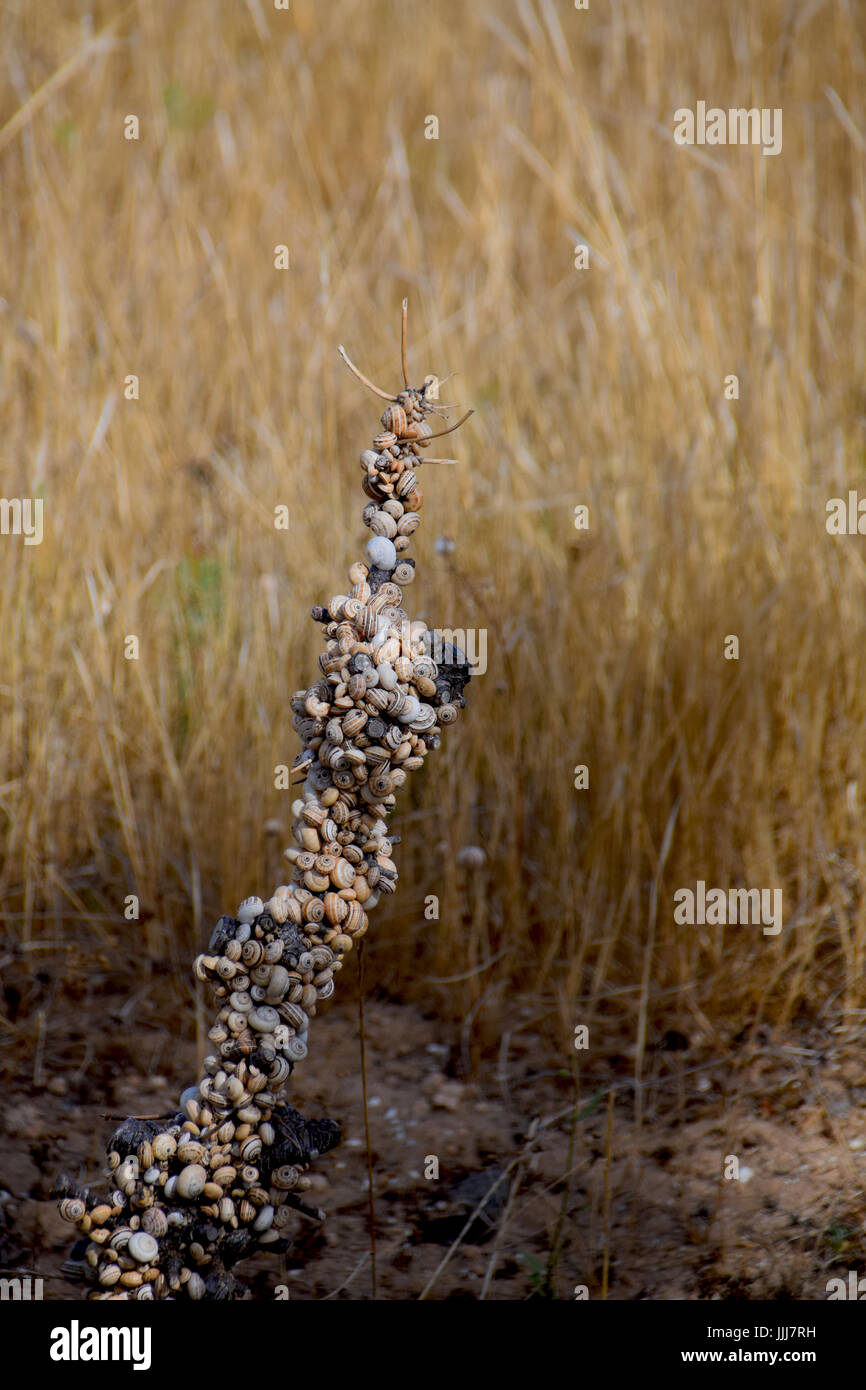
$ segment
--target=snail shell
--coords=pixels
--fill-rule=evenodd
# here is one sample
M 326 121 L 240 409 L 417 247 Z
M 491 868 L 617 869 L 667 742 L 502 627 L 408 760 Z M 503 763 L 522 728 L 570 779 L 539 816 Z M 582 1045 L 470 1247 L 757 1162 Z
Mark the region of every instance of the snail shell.
M 219 1218 L 224 1224 L 229 1224 L 235 1215 L 235 1203 L 231 1198 L 223 1196 L 218 1202 Z
M 261 898 L 253 896 L 243 900 L 239 906 L 237 914 L 237 918 L 239 922 L 249 924 L 256 920 L 264 911 L 264 904 Z
M 304 874 L 303 881 L 306 886 L 314 893 L 321 893 L 327 890 L 329 886 L 329 880 L 328 876 L 308 869 Z M 346 777 L 352 780 L 352 773 L 337 773 L 334 777 Z
M 270 1204 L 265 1204 L 259 1211 L 252 1225 L 253 1230 L 258 1233 L 262 1233 L 268 1230 L 273 1223 L 274 1215 L 274 1207 Z
M 413 731 L 418 733 L 425 732 L 429 729 L 436 723 L 437 715 L 433 707 L 426 703 L 420 704 L 418 712 L 415 717 L 410 723 L 410 726 Z
M 374 512 L 366 524 L 375 536 L 393 539 L 397 534 L 397 522 L 393 516 L 383 510 Z
M 121 1277 L 122 1272 L 117 1264 L 104 1264 L 99 1272 L 98 1279 L 100 1284 L 105 1287 L 111 1287 L 118 1283 Z
M 356 872 L 354 866 L 345 858 L 339 858 L 330 872 L 330 882 L 339 890 L 349 888 L 354 881 Z
M 190 1276 L 186 1283 L 186 1291 L 189 1298 L 195 1301 L 198 1301 L 204 1298 L 206 1291 L 205 1281 L 200 1274 L 193 1272 Z
M 395 404 L 388 406 L 382 415 L 381 420 L 384 429 L 394 433 L 397 437 L 405 435 L 408 422 L 406 412 L 402 406 Z
M 205 1146 L 198 1142 L 193 1140 L 187 1140 L 178 1144 L 177 1155 L 181 1163 L 186 1164 L 200 1164 L 204 1162 L 205 1156 Z
M 286 1053 L 295 1061 L 302 1060 L 308 1055 L 308 1049 L 306 1043 L 302 1041 L 299 1037 L 295 1036 L 288 1041 L 285 1048 Z
M 365 552 L 371 564 L 378 568 L 389 572 L 393 570 L 397 562 L 397 554 L 392 541 L 383 536 L 374 536 L 367 544 Z M 372 635 L 368 633 L 364 635 Z
M 324 910 L 329 922 L 333 925 L 337 925 L 343 921 L 348 911 L 348 906 L 345 900 L 339 897 L 338 892 L 327 892 L 324 899 Z
M 413 470 L 406 468 L 397 481 L 395 488 L 396 493 L 399 498 L 407 497 L 417 489 L 417 477 Z
M 277 889 L 266 905 L 266 910 L 278 925 L 284 923 L 288 914 L 288 903 L 290 891 L 286 885 Z
M 283 1165 L 273 1171 L 271 1178 L 272 1185 L 280 1191 L 291 1191 L 297 1186 L 301 1173 L 300 1169 L 292 1165 Z
M 140 1230 L 131 1235 L 127 1248 L 130 1256 L 141 1264 L 148 1264 L 154 1261 L 159 1253 L 159 1244 L 154 1235 L 146 1231 Z
M 421 518 L 417 512 L 409 511 L 404 511 L 404 513 L 398 521 L 397 532 L 399 536 L 407 538 L 412 536 L 419 527 Z
M 200 1163 L 192 1163 L 184 1167 L 177 1177 L 177 1194 L 184 1199 L 191 1200 L 201 1195 L 207 1181 L 207 1174 L 205 1168 Z
M 373 637 L 377 631 L 378 625 L 378 617 L 377 612 L 371 605 L 364 605 L 360 610 L 356 619 L 356 626 L 361 639 L 365 641 Z M 372 541 L 368 544 L 373 545 Z
M 121 1164 L 117 1171 L 116 1179 L 122 1190 L 128 1183 L 133 1183 L 138 1179 L 139 1173 L 139 1167 L 137 1158 L 130 1154 Z
M 395 580 L 402 585 L 409 585 L 414 581 L 415 575 L 415 567 L 408 560 L 399 562 L 393 571 Z
M 247 1015 L 247 1020 L 251 1028 L 257 1032 L 264 1033 L 272 1033 L 279 1021 L 279 1017 L 275 1009 L 267 1005 L 260 1005 Z
M 367 925 L 367 917 L 360 904 L 359 905 L 355 899 L 349 903 L 349 909 L 344 924 L 346 934 L 354 935 Z
M 386 691 L 391 691 L 396 688 L 399 679 L 406 679 L 406 677 L 399 677 L 396 668 L 383 660 L 378 665 L 379 684 L 382 689 Z
M 226 1083 L 224 1088 L 227 1098 L 233 1103 L 238 1102 L 245 1092 L 243 1081 L 236 1075 L 229 1078 Z
M 257 1135 L 252 1135 L 242 1142 L 241 1147 L 240 1154 L 245 1164 L 249 1164 L 261 1154 L 262 1144 L 261 1138 Z
M 264 958 L 267 963 L 274 964 L 281 960 L 284 952 L 284 943 L 280 939 L 267 943 L 264 952 Z M 300 922 L 300 913 L 298 913 L 298 922 Z
M 350 678 L 347 684 L 347 694 L 355 703 L 363 698 L 367 689 L 367 682 L 364 675 L 360 673 L 355 673 Z M 346 727 L 347 720 L 344 718 L 344 732 L 350 737 L 362 727 L 362 724 L 353 730 Z M 347 719 L 352 717 L 347 715 Z
M 282 966 L 273 966 L 270 981 L 268 985 L 266 997 L 268 1004 L 275 1004 L 279 1002 L 288 990 L 290 981 L 289 972 Z
M 81 1198 L 66 1198 L 61 1201 L 59 1205 L 59 1211 L 62 1218 L 68 1222 L 75 1223 L 81 1220 L 86 1214 L 86 1204 Z
M 280 1014 L 287 1024 L 299 1031 L 304 1031 L 308 1024 L 309 1020 L 307 1015 L 304 1011 L 297 1003 L 287 1002 L 280 1006 Z
M 152 1206 L 141 1215 L 141 1230 L 157 1238 L 164 1236 L 168 1230 L 168 1219 L 163 1209 L 157 1206 Z
M 263 948 L 260 942 L 256 940 L 250 940 L 243 944 L 241 957 L 243 964 L 249 967 L 257 965 L 261 960 L 263 953 Z
M 442 724 L 448 725 L 456 721 L 458 717 L 458 710 L 453 704 L 447 703 L 439 707 L 437 712 L 437 721 Z

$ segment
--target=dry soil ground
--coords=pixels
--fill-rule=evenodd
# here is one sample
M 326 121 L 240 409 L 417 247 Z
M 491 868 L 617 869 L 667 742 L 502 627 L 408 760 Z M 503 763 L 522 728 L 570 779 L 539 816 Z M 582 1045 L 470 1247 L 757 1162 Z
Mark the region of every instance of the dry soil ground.
M 681 1020 L 657 1019 L 639 1093 L 628 1039 L 598 1036 L 580 1059 L 580 1113 L 568 1157 L 576 1095 L 569 1065 L 534 1031 L 529 1006 L 499 1059 L 483 1064 L 474 1078 L 461 1074 L 460 1051 L 435 1022 L 409 1006 L 375 999 L 367 1004 L 369 1111 L 376 1213 L 378 1298 L 413 1299 L 422 1294 L 488 1183 L 507 1168 L 486 1221 L 476 1223 L 430 1287 L 429 1298 L 523 1299 L 545 1293 L 544 1270 L 555 1243 L 559 1250 L 548 1292 L 571 1299 L 578 1284 L 599 1299 L 607 1263 L 610 1299 L 825 1299 L 827 1279 L 865 1265 L 866 1078 L 857 1026 L 805 1025 L 795 1033 L 702 1040 Z M 48 1193 L 58 1169 L 98 1182 L 110 1115 L 165 1113 L 195 1073 L 196 1047 L 173 1040 L 152 1000 L 105 994 L 76 1005 L 56 1000 L 39 1057 L 13 1017 L 5 1031 L 7 1072 L 2 1113 L 0 1267 L 26 1269 L 44 1278 L 46 1298 L 80 1299 L 83 1290 L 61 1274 L 74 1232 L 59 1217 Z M 296 1073 L 293 1100 L 305 1114 L 329 1113 L 344 1124 L 344 1144 L 317 1162 L 312 1197 L 328 1214 L 322 1227 L 301 1219 L 294 1248 L 286 1257 L 258 1258 L 244 1266 L 253 1298 L 273 1298 L 281 1284 L 293 1299 L 371 1298 L 365 1147 L 356 1008 L 349 999 L 316 1021 L 310 1057 Z M 739 1158 L 740 1181 L 723 1178 L 726 1154 Z M 438 1156 L 439 1180 L 425 1178 L 425 1159 Z

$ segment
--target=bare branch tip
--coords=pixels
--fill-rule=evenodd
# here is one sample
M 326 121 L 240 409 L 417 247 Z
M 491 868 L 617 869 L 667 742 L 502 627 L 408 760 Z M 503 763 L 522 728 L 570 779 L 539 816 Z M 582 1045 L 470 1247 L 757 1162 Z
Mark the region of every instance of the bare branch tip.
M 338 352 L 355 377 L 376 394 L 382 398 L 392 403 L 396 400 L 395 396 L 384 391 L 379 388 L 362 373 L 359 370 L 352 362 L 342 345 L 338 345 Z

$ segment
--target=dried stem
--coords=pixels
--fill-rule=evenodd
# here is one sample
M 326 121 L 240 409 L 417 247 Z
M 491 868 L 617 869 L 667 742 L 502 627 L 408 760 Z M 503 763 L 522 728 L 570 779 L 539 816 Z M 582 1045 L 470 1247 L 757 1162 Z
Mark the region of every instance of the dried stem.
M 404 385 L 408 390 L 410 385 L 408 376 L 407 357 L 407 332 L 408 300 L 404 298 L 402 302 L 401 352 L 401 363 L 404 382 Z
M 360 381 L 376 394 L 382 398 L 392 403 L 396 400 L 395 396 L 384 391 L 379 388 L 355 367 L 342 345 L 338 345 L 338 352 L 346 364 L 359 381 Z

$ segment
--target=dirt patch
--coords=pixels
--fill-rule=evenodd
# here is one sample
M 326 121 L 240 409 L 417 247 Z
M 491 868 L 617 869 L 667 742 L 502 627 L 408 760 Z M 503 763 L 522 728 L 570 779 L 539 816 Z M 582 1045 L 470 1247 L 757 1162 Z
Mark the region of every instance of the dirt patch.
M 839 1034 L 832 1050 L 806 1031 L 709 1046 L 668 1025 L 656 1029 L 638 1091 L 627 1041 L 613 1036 L 581 1059 L 578 1096 L 569 1063 L 528 1031 L 517 1036 L 507 1055 L 470 1077 L 460 1074 L 460 1045 L 443 1040 L 441 1025 L 409 1006 L 373 1000 L 367 1004 L 368 1107 L 376 1216 L 377 1296 L 386 1299 L 416 1299 L 427 1286 L 433 1298 L 573 1298 L 580 1285 L 598 1299 L 607 1276 L 610 1299 L 824 1299 L 828 1279 L 865 1267 L 866 1090 L 856 1033 Z M 0 1165 L 0 1265 L 44 1278 L 46 1298 L 81 1299 L 84 1292 L 62 1270 L 74 1238 L 48 1194 L 59 1169 L 99 1184 L 104 1144 L 118 1116 L 167 1112 L 196 1071 L 196 1047 L 168 1038 L 147 992 L 130 1023 L 129 996 L 105 995 L 73 1005 L 56 1001 L 50 1035 L 67 1041 L 41 1050 L 22 1034 L 8 1049 L 28 1071 L 5 1088 Z M 280 1285 L 294 1299 L 371 1298 L 367 1167 L 356 1011 L 347 1003 L 316 1022 L 312 1054 L 296 1074 L 291 1099 L 306 1115 L 329 1114 L 344 1125 L 342 1146 L 317 1162 L 310 1198 L 328 1213 L 323 1226 L 300 1218 L 293 1249 L 284 1257 L 259 1256 L 242 1266 L 252 1297 L 273 1298 Z M 434 1279 L 438 1267 L 469 1221 L 461 1246 Z

